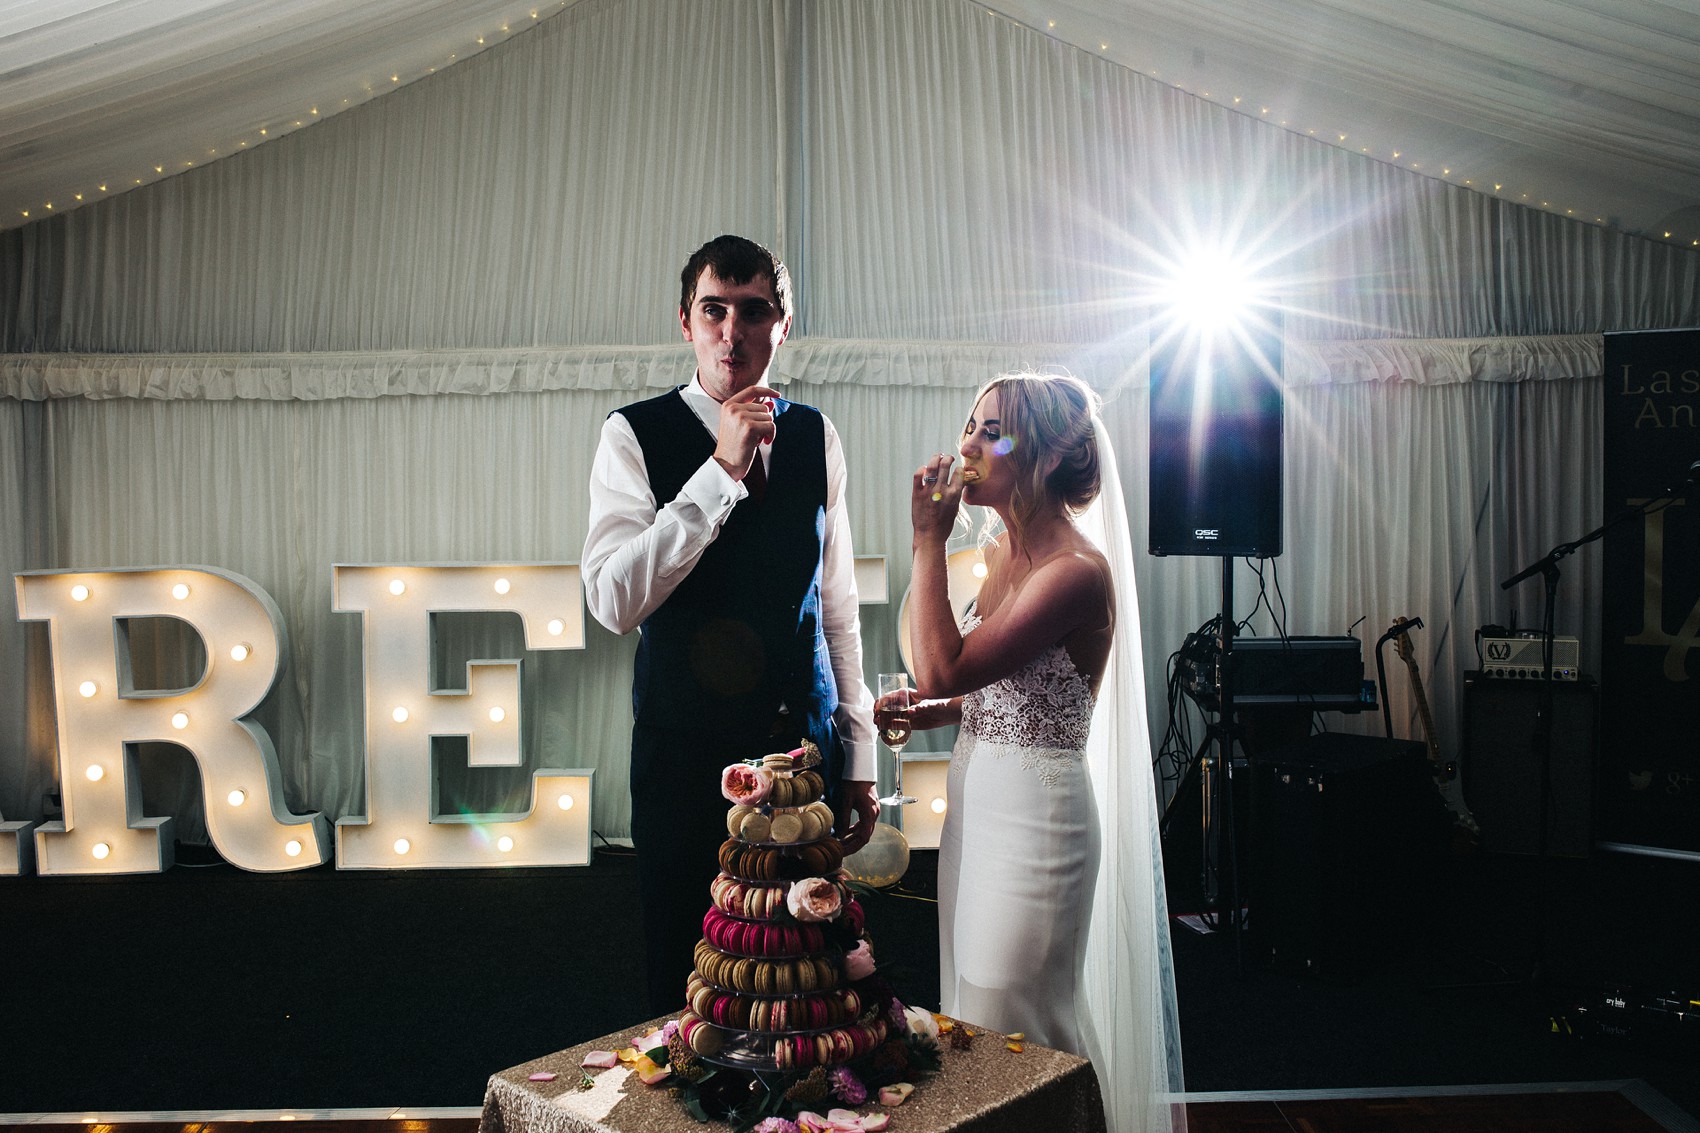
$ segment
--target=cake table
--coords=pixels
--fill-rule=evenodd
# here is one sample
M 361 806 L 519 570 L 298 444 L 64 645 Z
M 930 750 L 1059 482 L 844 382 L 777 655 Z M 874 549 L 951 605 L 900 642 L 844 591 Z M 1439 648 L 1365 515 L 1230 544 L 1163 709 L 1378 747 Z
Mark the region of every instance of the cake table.
M 1105 1123 L 1099 1086 L 1090 1062 L 1073 1055 L 1026 1042 L 1020 1054 L 1007 1049 L 1002 1036 L 969 1024 L 976 1036 L 969 1050 L 954 1050 L 945 1042 L 941 1069 L 923 1081 L 903 1105 L 890 1109 L 892 1133 L 1015 1133 L 1039 1128 L 1102 1133 Z M 646 1087 L 624 1063 L 608 1070 L 588 1070 L 597 1084 L 581 1090 L 581 1061 L 592 1050 L 620 1050 L 636 1035 L 666 1023 L 665 1016 L 493 1074 L 488 1082 L 479 1133 L 696 1133 L 727 1128 L 724 1124 L 700 1125 L 664 1086 Z M 863 1115 L 881 1110 L 872 1099 L 855 1110 Z M 553 1081 L 532 1081 L 532 1074 L 554 1073 Z M 813 1108 L 822 1113 L 840 1103 L 824 1102 Z

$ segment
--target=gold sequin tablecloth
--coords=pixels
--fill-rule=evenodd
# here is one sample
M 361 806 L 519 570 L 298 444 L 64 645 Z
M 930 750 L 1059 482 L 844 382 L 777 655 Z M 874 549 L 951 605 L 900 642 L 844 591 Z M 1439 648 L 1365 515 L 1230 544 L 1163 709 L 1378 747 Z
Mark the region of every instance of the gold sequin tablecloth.
M 941 1070 L 919 1083 L 917 1090 L 903 1105 L 890 1109 L 890 1133 L 1026 1133 L 1038 1128 L 1103 1133 L 1105 1123 L 1099 1086 L 1089 1061 L 1030 1043 L 1018 1054 L 1007 1049 L 1001 1036 L 969 1024 L 976 1036 L 969 1050 L 952 1050 L 946 1043 Z M 608 1070 L 590 1070 L 595 1087 L 581 1090 L 581 1061 L 591 1050 L 619 1050 L 631 1037 L 665 1023 L 665 1016 L 499 1072 L 488 1082 L 479 1133 L 702 1133 L 729 1128 L 723 1124 L 699 1125 L 664 1086 L 646 1087 L 624 1063 Z M 854 1110 L 867 1115 L 881 1109 L 872 1099 Z M 530 1081 L 531 1074 L 555 1073 L 553 1081 Z M 822 1114 L 836 1102 L 813 1107 Z

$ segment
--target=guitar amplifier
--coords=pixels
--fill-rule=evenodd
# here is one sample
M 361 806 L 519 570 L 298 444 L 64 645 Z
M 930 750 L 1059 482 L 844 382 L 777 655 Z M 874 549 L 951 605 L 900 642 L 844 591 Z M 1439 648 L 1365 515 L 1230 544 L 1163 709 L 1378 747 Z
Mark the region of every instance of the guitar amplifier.
M 1544 639 L 1541 635 L 1504 637 L 1485 637 L 1481 639 L 1482 675 L 1494 678 L 1540 680 L 1545 669 L 1543 655 Z M 1578 638 L 1555 636 L 1553 642 L 1552 676 L 1554 680 L 1576 681 L 1580 678 Z
M 1472 813 L 1481 825 L 1481 846 L 1487 852 L 1586 859 L 1592 853 L 1599 693 L 1592 677 L 1551 685 L 1552 716 L 1544 762 L 1538 749 L 1541 702 L 1546 689 L 1527 680 L 1494 679 L 1477 672 L 1465 672 L 1463 690 L 1463 791 Z M 1547 808 L 1543 845 L 1542 800 Z

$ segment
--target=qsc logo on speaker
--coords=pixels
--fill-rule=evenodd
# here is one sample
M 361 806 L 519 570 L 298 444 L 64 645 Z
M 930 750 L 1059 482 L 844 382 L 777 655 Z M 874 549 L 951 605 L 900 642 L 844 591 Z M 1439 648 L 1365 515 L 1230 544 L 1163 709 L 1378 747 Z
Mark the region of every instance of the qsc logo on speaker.
M 1214 541 L 1220 539 L 1220 531 L 1216 528 L 1195 528 L 1193 532 L 1193 536 L 1196 540 L 1205 541 Z

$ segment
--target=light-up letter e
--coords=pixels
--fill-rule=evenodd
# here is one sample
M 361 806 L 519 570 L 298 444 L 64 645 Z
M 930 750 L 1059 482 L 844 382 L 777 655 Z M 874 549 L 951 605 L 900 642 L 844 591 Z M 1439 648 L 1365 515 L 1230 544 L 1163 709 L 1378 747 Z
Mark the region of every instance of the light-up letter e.
M 433 614 L 455 611 L 508 611 L 520 615 L 527 649 L 582 649 L 584 645 L 582 586 L 577 566 L 553 564 L 520 565 L 339 565 L 334 568 L 334 609 L 364 614 L 365 773 L 366 817 L 341 817 L 336 827 L 338 868 L 388 869 L 589 864 L 590 855 L 590 770 L 535 770 L 529 813 L 480 815 L 438 814 L 433 787 L 432 736 L 466 736 L 468 765 L 476 768 L 522 765 L 520 663 L 516 659 L 467 661 L 464 688 L 432 688 Z
M 245 718 L 268 693 L 281 667 L 284 629 L 275 603 L 252 581 L 214 567 L 182 567 L 90 572 L 30 572 L 16 575 L 18 616 L 50 623 L 63 819 L 42 824 L 36 831 L 37 867 L 40 874 L 111 874 L 157 872 L 173 864 L 171 817 L 144 817 L 134 757 L 135 745 L 150 742 L 174 743 L 189 751 L 199 765 L 208 830 L 215 848 L 232 864 L 253 871 L 284 871 L 322 864 L 330 852 L 330 825 L 317 814 L 291 815 L 285 808 L 276 752 L 264 729 Z M 183 689 L 134 688 L 127 639 L 129 620 L 173 618 L 195 630 L 205 648 L 205 668 Z

